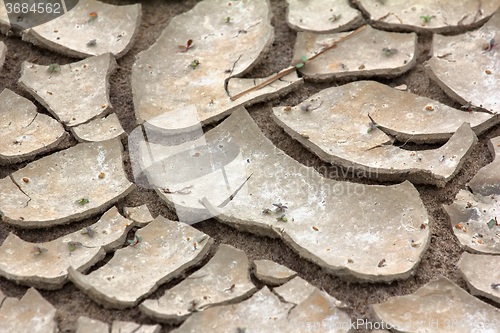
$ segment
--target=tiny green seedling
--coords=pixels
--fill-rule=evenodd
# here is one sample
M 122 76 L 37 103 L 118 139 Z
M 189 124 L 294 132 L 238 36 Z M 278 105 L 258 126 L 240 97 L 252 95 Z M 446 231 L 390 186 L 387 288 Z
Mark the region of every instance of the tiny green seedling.
M 390 56 L 392 54 L 397 53 L 398 50 L 395 48 L 384 47 L 382 50 L 384 53 L 385 51 L 386 56 Z
M 48 66 L 48 70 L 46 70 L 50 73 L 55 73 L 60 72 L 60 65 L 57 63 L 53 63 Z
M 197 308 L 196 308 L 199 302 L 198 300 L 192 300 L 190 303 L 190 305 L 187 310 L 190 312 L 196 312 L 198 311 Z
M 500 288 L 500 283 L 492 283 L 491 286 L 491 288 L 496 290 Z
M 71 252 L 75 250 L 77 248 L 75 247 L 80 247 L 84 245 L 80 242 L 76 241 L 70 241 L 69 243 L 68 241 L 69 249 Z
M 42 247 L 35 246 L 34 248 L 35 252 L 32 254 L 37 255 L 39 255 L 44 252 L 47 252 L 48 250 L 46 248 Z
M 377 129 L 375 128 L 379 127 L 379 125 L 372 122 L 369 122 L 369 127 L 367 129 L 367 133 L 372 132 L 370 131 Z
M 87 46 L 95 46 L 97 42 L 97 40 L 95 39 L 90 40 L 87 44 Z
M 263 208 L 263 209 L 262 213 L 265 214 L 271 214 L 272 210 L 268 208 Z
M 483 53 L 483 54 L 487 52 L 490 52 L 493 48 L 495 46 L 499 44 L 497 43 L 495 43 L 495 39 L 493 38 L 488 42 L 490 43 L 485 43 L 483 47 L 484 51 L 485 50 Z
M 226 23 L 230 23 L 231 21 L 231 17 L 227 16 L 229 17 L 226 17 L 222 20 Z
M 423 21 L 423 23 L 427 23 L 431 21 L 432 18 L 434 18 L 434 16 L 426 15 L 424 16 L 420 16 L 420 17 Z
M 286 217 L 285 218 L 285 214 L 283 214 L 278 218 L 275 219 L 278 221 L 286 222 L 288 221 Z
M 127 240 L 127 242 L 128 242 L 130 246 L 135 246 L 140 243 L 142 242 L 142 237 L 137 235 L 135 235 L 135 239 L 133 240 Z
M 90 16 L 86 22 L 87 23 L 91 22 L 97 19 L 98 18 L 98 14 L 96 12 L 92 12 L 91 14 L 90 12 Z
M 197 60 L 195 60 L 189 65 L 193 68 L 196 68 L 199 64 L 200 66 L 200 62 Z
M 306 56 L 302 56 L 302 58 L 301 56 L 302 62 L 297 64 L 297 65 L 294 66 L 297 68 L 302 68 L 305 64 L 307 61 L 308 60 Z
M 497 227 L 499 224 L 497 220 L 497 217 L 494 217 L 496 218 L 490 220 L 487 225 L 488 225 L 489 228 L 491 228 L 496 225 Z
M 334 22 L 341 18 L 341 14 L 335 15 L 336 14 L 332 15 L 329 19 L 330 21 Z
M 91 237 L 93 237 L 94 234 L 97 230 L 94 228 L 90 228 L 92 227 L 88 226 L 84 228 L 81 232 L 81 234 L 87 234 Z
M 466 104 L 461 106 L 462 109 L 467 109 L 470 114 L 472 110 L 477 108 L 471 104 L 473 103 L 470 101 Z
M 193 41 L 194 40 L 190 39 L 186 42 L 188 43 L 184 46 L 185 45 L 180 45 L 178 46 L 184 50 L 177 51 L 176 53 L 184 53 L 188 51 L 189 49 L 193 47 Z
M 278 212 L 282 212 L 284 213 L 288 207 L 284 205 L 280 204 L 282 203 L 274 204 L 273 202 L 273 206 L 277 207 L 275 211 Z
M 76 200 L 76 204 L 77 203 L 81 205 L 85 205 L 85 204 L 89 203 L 89 199 L 85 198 L 81 198 L 81 199 Z

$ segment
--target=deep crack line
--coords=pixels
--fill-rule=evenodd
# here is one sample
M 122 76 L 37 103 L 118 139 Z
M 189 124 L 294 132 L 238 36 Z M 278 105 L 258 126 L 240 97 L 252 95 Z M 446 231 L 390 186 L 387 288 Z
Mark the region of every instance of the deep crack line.
M 11 180 L 16 187 L 25 195 L 30 199 L 27 201 L 25 206 L 23 207 L 27 207 L 29 204 L 29 202 L 33 199 L 22 189 L 21 189 L 20 185 L 16 182 L 12 175 L 12 174 L 8 176 L 12 179 Z

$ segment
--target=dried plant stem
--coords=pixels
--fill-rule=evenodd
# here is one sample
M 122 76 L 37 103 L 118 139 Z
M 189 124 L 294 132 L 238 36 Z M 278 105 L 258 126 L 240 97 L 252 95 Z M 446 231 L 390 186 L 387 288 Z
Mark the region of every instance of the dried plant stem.
M 287 69 L 277 74 L 271 78 L 260 84 L 247 90 L 240 93 L 230 98 L 232 102 L 233 101 L 249 93 L 257 90 L 268 85 L 286 75 L 287 75 L 296 70 L 295 66 Z M 310 61 L 314 59 L 327 51 L 336 47 L 338 43 L 342 42 L 350 38 L 361 31 L 366 27 L 362 26 L 348 35 L 334 42 L 329 46 L 323 49 L 319 52 L 313 56 L 307 59 L 306 61 Z

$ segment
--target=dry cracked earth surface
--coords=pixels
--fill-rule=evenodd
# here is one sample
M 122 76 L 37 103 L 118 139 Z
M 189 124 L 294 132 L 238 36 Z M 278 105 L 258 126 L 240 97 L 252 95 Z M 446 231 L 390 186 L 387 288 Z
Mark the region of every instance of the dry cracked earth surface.
M 500 131 L 500 45 L 500 1 L 456 1 L 308 0 L 103 1 L 81 0 L 68 13 L 43 24 L 22 30 L 18 27 L 31 22 L 21 15 L 9 21 L 9 5 L 0 0 L 0 332 L 304 332 L 500 332 L 500 179 L 499 175 Z

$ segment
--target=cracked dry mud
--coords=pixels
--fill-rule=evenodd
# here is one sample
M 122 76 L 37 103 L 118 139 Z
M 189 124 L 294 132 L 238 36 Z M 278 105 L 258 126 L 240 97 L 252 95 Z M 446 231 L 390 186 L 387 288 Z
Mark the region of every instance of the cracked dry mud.
M 500 1 L 469 1 L 460 7 L 452 1 L 388 1 L 224 0 L 147 2 L 82 0 L 69 14 L 23 33 L 10 33 L 4 2 L 0 0 L 0 261 L 0 332 L 238 332 L 304 331 L 306 323 L 364 321 L 404 322 L 468 320 L 477 326 L 500 318 L 498 267 L 500 234 L 498 157 L 500 133 L 496 84 L 500 46 L 496 45 Z M 132 167 L 134 129 L 148 137 L 144 159 L 145 176 L 161 169 L 154 162 L 176 154 L 174 163 L 160 165 L 184 170 L 188 180 L 141 188 Z M 175 147 L 172 155 L 149 134 L 166 132 L 174 138 L 187 132 L 202 133 L 201 122 L 206 136 Z M 366 23 L 373 24 L 297 69 L 292 67 Z M 231 98 L 262 83 L 286 68 L 292 72 L 267 86 L 237 98 Z M 195 171 L 204 152 L 211 153 L 211 173 Z M 226 147 L 237 147 L 236 159 L 216 159 Z M 174 221 L 194 216 L 203 221 L 190 225 Z M 346 193 L 331 195 L 324 189 L 341 186 Z M 175 121 L 154 121 L 167 110 Z M 358 332 L 387 332 L 376 327 L 365 326 Z M 485 331 L 482 326 L 456 332 Z M 472 56 L 477 66 L 464 65 Z M 163 180 L 161 172 L 148 180 Z M 430 32 L 448 32 L 449 36 L 434 35 Z M 403 327 L 398 332 L 418 332 Z M 95 10 L 99 18 L 89 20 Z M 59 70 L 49 70 L 57 62 Z

